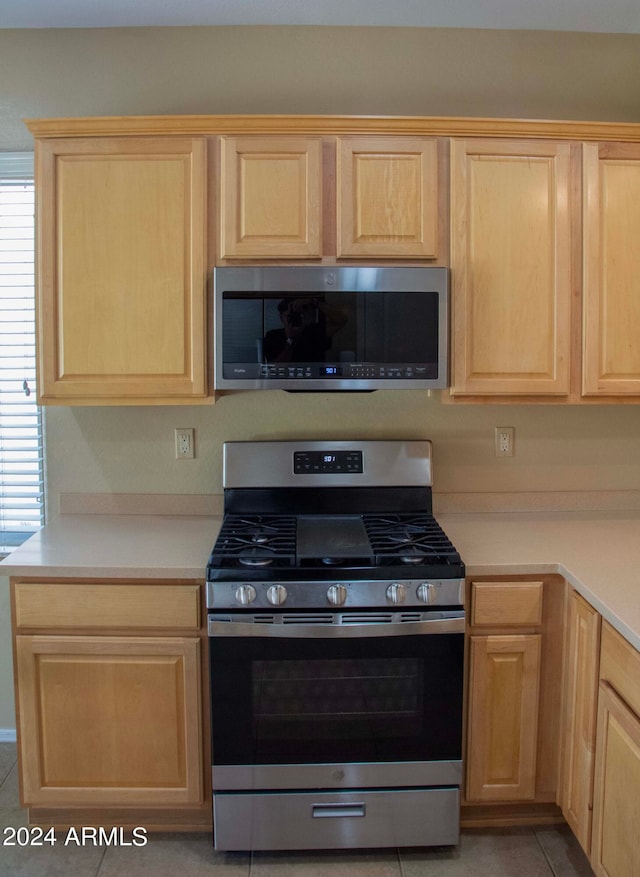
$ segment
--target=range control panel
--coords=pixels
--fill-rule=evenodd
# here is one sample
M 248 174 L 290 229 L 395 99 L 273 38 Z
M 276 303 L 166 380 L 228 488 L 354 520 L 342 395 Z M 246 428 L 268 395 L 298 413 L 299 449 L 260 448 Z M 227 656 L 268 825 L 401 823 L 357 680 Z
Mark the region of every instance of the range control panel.
M 324 450 L 322 451 L 312 451 L 294 452 L 294 474 L 312 474 L 359 473 L 363 473 L 363 456 L 362 451 Z

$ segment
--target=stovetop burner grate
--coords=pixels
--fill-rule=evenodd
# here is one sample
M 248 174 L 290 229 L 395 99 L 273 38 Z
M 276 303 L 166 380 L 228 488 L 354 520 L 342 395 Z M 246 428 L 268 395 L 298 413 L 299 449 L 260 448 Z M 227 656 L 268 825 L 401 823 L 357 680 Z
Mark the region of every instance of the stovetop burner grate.
M 403 565 L 407 567 L 460 564 L 460 556 L 431 513 L 366 514 L 361 517 L 371 553 L 362 557 L 347 557 L 334 560 L 331 545 L 321 545 L 317 557 L 301 557 L 299 522 L 296 515 L 248 515 L 226 514 L 210 562 L 216 568 L 262 569 L 273 568 L 298 568 L 318 566 L 374 566 L 381 567 Z
M 433 516 L 427 513 L 399 514 L 363 515 L 363 521 L 378 565 L 388 565 L 403 564 L 407 565 L 461 563 L 460 556 Z
M 248 568 L 279 567 L 290 567 L 296 564 L 296 517 L 292 515 L 234 515 L 226 514 L 214 548 L 212 559 L 218 567 L 230 567 L 243 566 Z

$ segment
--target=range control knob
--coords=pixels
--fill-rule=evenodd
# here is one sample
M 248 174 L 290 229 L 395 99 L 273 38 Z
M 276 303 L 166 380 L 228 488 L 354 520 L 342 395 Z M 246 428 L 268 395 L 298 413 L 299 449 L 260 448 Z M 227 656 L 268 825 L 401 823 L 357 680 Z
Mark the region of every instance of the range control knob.
M 327 599 L 332 605 L 339 606 L 345 603 L 347 596 L 347 589 L 341 585 L 331 585 L 327 591 Z
M 399 583 L 392 583 L 387 587 L 386 592 L 387 599 L 388 599 L 395 604 L 399 604 L 404 602 L 406 594 L 406 589 L 404 585 Z
M 283 604 L 287 597 L 287 591 L 285 587 L 281 585 L 273 585 L 267 589 L 267 599 L 269 603 L 275 606 Z
M 248 584 L 240 585 L 235 593 L 236 601 L 242 605 L 247 605 L 251 603 L 255 600 L 257 595 L 256 590 L 252 585 Z
M 417 595 L 418 599 L 425 603 L 432 603 L 436 598 L 436 592 L 434 584 L 430 582 L 424 582 L 419 585 L 417 589 Z

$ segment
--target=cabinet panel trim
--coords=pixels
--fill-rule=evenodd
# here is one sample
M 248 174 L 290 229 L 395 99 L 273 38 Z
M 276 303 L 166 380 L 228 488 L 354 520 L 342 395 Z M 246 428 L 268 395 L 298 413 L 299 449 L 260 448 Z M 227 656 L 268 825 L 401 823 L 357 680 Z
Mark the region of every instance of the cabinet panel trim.
M 470 661 L 469 746 L 467 762 L 467 798 L 468 802 L 485 801 L 534 800 L 535 794 L 537 743 L 537 728 L 541 642 L 541 635 L 470 636 Z
M 200 675 L 200 642 L 199 638 L 151 637 L 20 636 L 16 636 L 16 665 L 20 758 L 22 773 L 22 798 L 24 804 L 42 806 L 101 806 L 194 805 L 202 802 L 203 789 Z M 176 724 L 168 733 L 176 735 L 175 766 L 182 779 L 171 786 L 149 783 L 114 786 L 108 785 L 73 784 L 71 780 L 67 783 L 47 782 L 45 777 L 47 742 L 44 736 L 52 731 L 47 727 L 43 713 L 48 702 L 54 710 L 55 725 L 59 725 L 64 715 L 64 702 L 57 699 L 68 695 L 73 687 L 74 659 L 86 665 L 93 663 L 99 670 L 99 676 L 103 689 L 111 677 L 118 679 L 117 667 L 121 666 L 139 674 L 141 685 L 146 661 L 165 673 L 173 673 L 176 681 Z M 60 727 L 52 741 L 53 777 L 65 769 L 60 754 Z M 114 689 L 111 702 L 94 703 L 113 717 L 118 715 L 118 692 Z M 49 684 L 54 686 L 56 696 L 44 690 L 41 662 L 50 664 Z M 139 734 L 152 736 L 158 729 L 141 727 Z M 120 734 L 127 726 L 127 717 L 121 716 Z M 85 757 L 92 744 L 84 738 Z M 73 728 L 68 729 L 68 739 L 73 740 Z M 116 751 L 113 757 L 129 756 Z M 56 673 L 55 663 L 60 664 L 60 672 Z M 59 677 L 62 688 L 54 680 Z
M 44 402 L 76 399 L 114 400 L 143 398 L 160 400 L 205 398 L 207 390 L 206 349 L 206 139 L 162 138 L 53 139 L 36 141 L 36 191 L 39 215 L 37 231 L 37 257 L 42 267 L 38 276 L 37 305 L 39 401 Z M 162 161 L 171 163 L 173 184 L 157 194 L 173 237 L 181 236 L 183 265 L 175 254 L 166 276 L 158 271 L 158 294 L 164 294 L 167 309 L 180 311 L 180 319 L 173 327 L 175 334 L 158 343 L 154 358 L 142 368 L 127 367 L 130 360 L 135 361 L 136 345 L 120 342 L 121 353 L 114 358 L 108 345 L 88 345 L 86 368 L 81 366 L 86 333 L 71 330 L 86 304 L 78 292 L 81 261 L 95 260 L 98 265 L 109 265 L 108 245 L 117 248 L 119 229 L 109 244 L 93 228 L 80 225 L 84 249 L 80 252 L 80 261 L 69 277 L 77 313 L 65 305 L 64 273 L 70 260 L 62 256 L 62 221 L 65 190 L 60 178 L 61 167 L 74 168 L 73 188 L 77 197 L 82 190 L 84 177 L 76 177 L 84 159 L 101 167 L 103 178 L 109 164 L 120 181 L 120 195 L 129 191 L 118 172 L 119 162 L 146 160 L 149 168 Z M 103 276 L 98 273 L 95 279 L 96 308 L 90 309 L 97 327 L 108 319 Z M 142 190 L 132 194 L 131 202 L 142 215 L 150 209 Z M 161 361 L 175 346 L 180 360 Z M 70 207 L 66 214 L 75 224 L 77 211 Z M 69 336 L 64 337 L 65 320 L 69 320 Z M 145 339 L 145 325 L 140 326 L 140 339 Z M 92 356 L 99 364 L 93 368 L 90 364 Z M 127 289 L 118 290 L 126 301 Z M 106 311 L 100 314 L 98 304 Z M 115 200 L 111 210 L 117 211 Z M 116 339 L 112 349 L 118 350 Z
M 491 394 L 568 396 L 570 389 L 571 321 L 572 290 L 571 285 L 571 148 L 569 144 L 529 141 L 453 140 L 451 167 L 451 248 L 453 320 L 453 361 L 451 394 L 455 396 Z M 506 256 L 498 247 L 499 241 L 488 240 L 491 218 L 495 233 L 513 234 L 520 253 L 533 264 L 526 277 L 533 291 L 545 296 L 539 308 L 530 312 L 538 318 L 537 337 L 531 335 L 531 324 L 519 309 L 504 307 L 510 300 L 510 269 L 502 264 Z M 502 303 L 496 298 L 496 319 L 504 320 L 507 328 L 503 345 L 495 345 L 480 329 L 486 308 L 477 297 L 483 290 L 502 297 Z M 527 215 L 513 201 L 512 192 L 515 181 L 527 192 L 533 187 L 537 197 L 528 199 Z M 512 221 L 492 206 L 499 179 Z M 535 230 L 545 240 L 546 256 L 530 249 L 530 237 Z M 483 261 L 470 250 L 476 243 L 478 228 L 485 234 Z M 531 350 L 529 369 L 514 366 L 522 362 L 522 350 Z M 499 174 L 491 179 L 491 162 L 500 164 Z M 522 215 L 522 221 L 514 224 L 513 217 Z M 477 187 L 472 186 L 474 174 L 478 176 Z M 484 201 L 479 201 L 478 192 L 484 192 Z M 540 259 L 540 271 L 534 262 Z
M 606 682 L 600 682 L 599 694 L 596 767 L 593 818 L 593 837 L 591 853 L 591 864 L 597 877 L 626 877 L 640 873 L 640 845 L 638 841 L 638 826 L 640 822 L 640 720 L 617 695 L 612 687 Z M 634 759 L 631 766 L 621 761 L 628 756 Z M 624 754 L 621 750 L 622 746 L 627 750 Z

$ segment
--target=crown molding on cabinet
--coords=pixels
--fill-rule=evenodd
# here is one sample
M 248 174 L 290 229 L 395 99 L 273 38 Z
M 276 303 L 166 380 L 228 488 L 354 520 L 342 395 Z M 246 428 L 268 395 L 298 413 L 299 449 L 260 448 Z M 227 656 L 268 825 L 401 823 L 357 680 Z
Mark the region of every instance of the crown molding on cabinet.
M 30 132 L 37 138 L 147 135 L 170 134 L 196 136 L 231 134 L 267 134 L 344 135 L 381 134 L 429 136 L 480 137 L 530 137 L 563 140 L 609 140 L 632 142 L 640 140 L 640 123 L 487 118 L 398 116 L 262 115 L 184 115 L 89 117 L 23 120 Z

